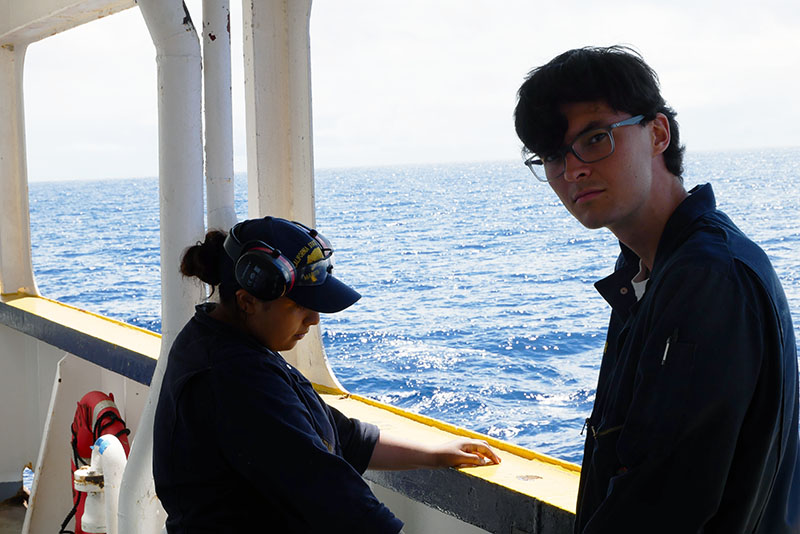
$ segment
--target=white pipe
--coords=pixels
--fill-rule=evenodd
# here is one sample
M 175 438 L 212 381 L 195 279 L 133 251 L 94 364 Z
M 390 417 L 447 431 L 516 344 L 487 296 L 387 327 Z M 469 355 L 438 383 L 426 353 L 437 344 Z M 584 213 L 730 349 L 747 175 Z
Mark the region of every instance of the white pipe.
M 117 515 L 120 489 L 124 470 L 127 462 L 125 451 L 118 438 L 111 433 L 100 437 L 95 443 L 92 457 L 96 449 L 100 457 L 100 466 L 104 479 L 105 507 L 107 534 L 115 534 L 119 532 Z
M 74 475 L 74 485 L 76 490 L 85 493 L 84 510 L 81 519 L 81 529 L 88 533 L 95 533 L 118 534 L 117 514 L 119 493 L 122 478 L 126 463 L 126 457 L 124 449 L 118 438 L 110 433 L 97 439 L 92 449 L 90 465 L 79 468 Z
M 147 403 L 142 414 L 122 482 L 119 511 L 119 531 L 124 534 L 137 533 L 154 534 L 162 530 L 166 516 L 156 496 L 152 473 L 152 433 L 155 408 L 167 362 L 168 351 L 178 332 L 193 313 L 193 306 L 204 298 L 201 285 L 182 278 L 179 272 L 180 255 L 185 248 L 203 236 L 201 99 L 201 62 L 198 36 L 186 9 L 180 0 L 139 0 L 139 5 L 155 46 L 158 72 L 159 156 L 160 217 L 161 225 L 162 321 L 162 341 L 160 355 L 151 383 Z
M 107 529 L 104 484 L 103 475 L 99 451 L 93 449 L 89 465 L 78 468 L 74 473 L 74 490 L 83 493 L 84 504 L 83 513 L 80 519 L 80 529 L 87 533 L 98 534 L 105 533 Z
M 228 0 L 203 0 L 203 71 L 205 112 L 207 229 L 229 230 L 236 222 L 236 215 L 234 207 L 234 181 L 232 125 L 230 9 Z
M 0 295 L 20 292 L 38 295 L 33 272 L 31 257 L 30 224 L 26 159 L 23 93 L 23 70 L 26 46 L 8 44 L 0 47 L 0 196 L 3 200 L 3 207 L 0 211 Z

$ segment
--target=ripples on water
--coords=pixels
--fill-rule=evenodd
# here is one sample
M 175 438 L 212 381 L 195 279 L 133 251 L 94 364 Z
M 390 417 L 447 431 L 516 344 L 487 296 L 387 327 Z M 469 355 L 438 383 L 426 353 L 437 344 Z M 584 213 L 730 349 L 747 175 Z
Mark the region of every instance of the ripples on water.
M 518 162 L 411 167 L 317 171 L 317 227 L 335 243 L 337 275 L 360 291 L 364 297 L 348 311 L 323 317 L 323 340 L 337 376 L 349 390 L 578 463 L 582 454 L 581 426 L 591 409 L 609 309 L 591 284 L 609 273 L 619 248 L 609 231 L 586 231 L 566 213 L 546 184 L 539 184 Z M 160 329 L 159 239 L 157 179 L 30 184 L 32 238 L 37 279 L 43 295 L 156 331 Z M 795 186 L 800 180 L 800 149 L 768 152 L 696 154 L 687 158 L 687 186 L 712 181 L 721 208 L 770 254 L 789 297 L 796 328 L 800 320 L 800 229 L 800 197 Z M 242 177 L 237 180 L 237 210 L 241 219 L 246 214 L 246 186 Z

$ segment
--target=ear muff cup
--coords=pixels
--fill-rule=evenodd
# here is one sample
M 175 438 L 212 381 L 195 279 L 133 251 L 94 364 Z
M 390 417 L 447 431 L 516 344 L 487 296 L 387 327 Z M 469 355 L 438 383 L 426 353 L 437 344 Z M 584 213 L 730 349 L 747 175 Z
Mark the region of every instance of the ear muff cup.
M 279 250 L 273 248 L 261 241 L 249 241 L 242 246 L 242 252 L 235 264 L 235 277 L 239 285 L 257 298 L 264 300 L 274 300 L 288 293 L 293 287 L 295 280 L 295 270 L 290 261 L 281 254 Z

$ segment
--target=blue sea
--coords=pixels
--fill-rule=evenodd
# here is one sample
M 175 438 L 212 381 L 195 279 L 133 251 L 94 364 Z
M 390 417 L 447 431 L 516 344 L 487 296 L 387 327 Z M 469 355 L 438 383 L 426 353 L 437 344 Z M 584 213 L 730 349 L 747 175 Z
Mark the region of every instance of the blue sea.
M 610 273 L 619 249 L 610 231 L 584 229 L 567 214 L 547 185 L 537 182 L 519 162 L 480 163 L 317 170 L 317 228 L 334 242 L 337 276 L 359 290 L 364 298 L 343 313 L 323 316 L 321 325 L 325 347 L 336 374 L 348 390 L 569 461 L 580 462 L 582 454 L 581 426 L 591 410 L 609 310 L 591 284 Z M 30 183 L 30 197 L 34 268 L 42 295 L 155 331 L 160 329 L 158 180 L 151 178 L 121 180 Z M 720 208 L 769 253 L 789 299 L 797 335 L 800 339 L 800 148 L 762 151 L 687 154 L 686 187 L 711 182 Z M 236 202 L 240 219 L 246 216 L 246 177 L 236 176 Z

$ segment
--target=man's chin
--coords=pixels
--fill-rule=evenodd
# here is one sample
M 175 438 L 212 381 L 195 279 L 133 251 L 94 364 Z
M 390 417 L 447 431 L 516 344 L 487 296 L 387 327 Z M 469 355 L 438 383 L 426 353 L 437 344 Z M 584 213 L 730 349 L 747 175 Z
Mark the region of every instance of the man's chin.
M 606 226 L 603 222 L 599 220 L 586 217 L 580 218 L 582 217 L 575 217 L 585 228 L 593 230 L 603 228 Z

